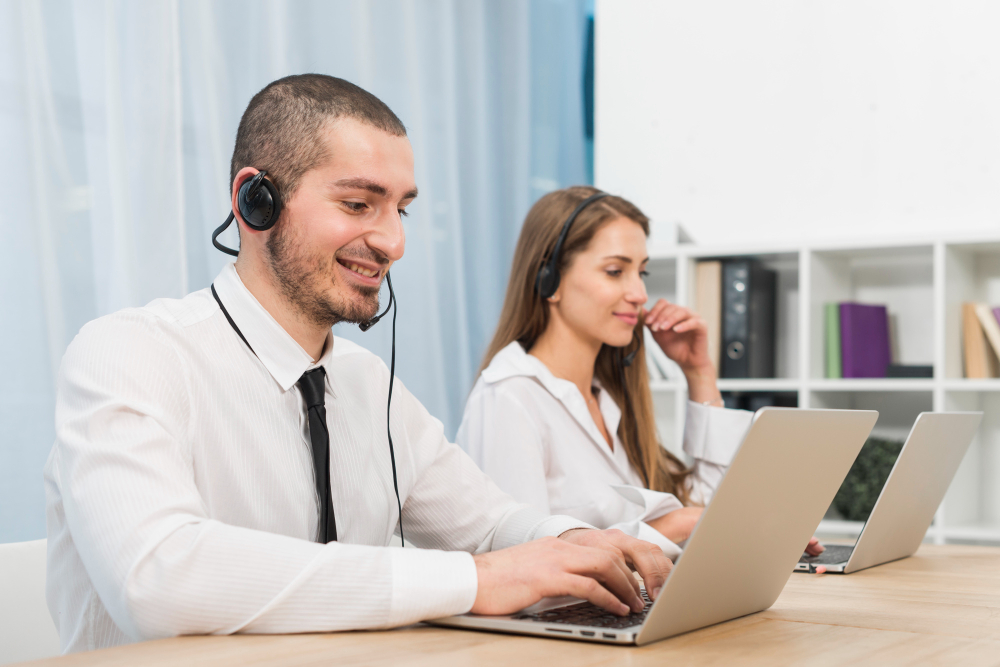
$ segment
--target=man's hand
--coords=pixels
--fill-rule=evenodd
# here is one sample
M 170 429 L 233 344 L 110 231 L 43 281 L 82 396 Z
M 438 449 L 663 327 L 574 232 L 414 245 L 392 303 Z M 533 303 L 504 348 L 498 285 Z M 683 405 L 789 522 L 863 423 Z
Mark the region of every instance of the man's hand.
M 685 541 L 689 538 L 703 512 L 703 507 L 684 507 L 647 522 L 651 526 L 675 544 Z
M 471 611 L 478 614 L 496 615 L 513 613 L 537 602 L 545 597 L 572 596 L 585 599 L 613 613 L 621 615 L 641 611 L 644 605 L 639 593 L 639 587 L 630 568 L 635 568 L 643 578 L 651 598 L 655 599 L 671 568 L 671 563 L 655 545 L 632 538 L 617 530 L 600 531 L 587 529 L 568 531 L 558 538 L 545 538 L 502 550 L 474 556 L 477 568 L 478 586 L 477 596 Z

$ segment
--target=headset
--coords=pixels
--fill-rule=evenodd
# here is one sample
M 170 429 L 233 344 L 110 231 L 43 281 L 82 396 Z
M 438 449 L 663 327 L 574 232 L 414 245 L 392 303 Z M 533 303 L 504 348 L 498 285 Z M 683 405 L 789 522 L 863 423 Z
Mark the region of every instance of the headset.
M 276 187 L 271 180 L 265 178 L 267 174 L 267 170 L 261 170 L 251 178 L 245 180 L 240 187 L 237 197 L 237 205 L 244 223 L 251 229 L 257 231 L 265 231 L 272 228 L 279 218 L 282 208 L 281 201 Z M 238 256 L 238 251 L 222 245 L 216 238 L 232 223 L 235 217 L 234 211 L 230 213 L 225 222 L 212 233 L 212 243 L 218 250 L 233 256 Z
M 282 210 L 281 200 L 276 186 L 271 180 L 266 178 L 267 170 L 261 170 L 251 178 L 244 181 L 240 187 L 237 197 L 237 204 L 242 219 L 249 228 L 259 232 L 271 229 L 276 223 Z M 387 432 L 392 468 L 394 489 L 397 500 L 401 543 L 405 546 L 403 531 L 403 523 L 394 450 L 390 425 L 390 414 L 396 354 L 395 345 L 396 340 L 395 331 L 397 308 L 390 275 L 387 270 L 385 278 L 389 290 L 390 298 L 385 310 L 373 318 L 358 324 L 360 331 L 366 332 L 386 315 L 391 307 L 393 311 L 390 374 L 387 405 Z M 211 243 L 219 250 L 233 256 L 238 256 L 238 251 L 227 247 L 218 242 L 217 237 L 234 221 L 235 213 L 231 211 L 224 223 L 214 230 Z M 211 291 L 229 322 L 243 341 L 253 351 L 220 300 L 213 285 Z
M 598 191 L 579 203 L 563 224 L 555 245 L 552 252 L 540 267 L 535 280 L 535 291 L 543 301 L 552 297 L 559 287 L 560 279 L 558 264 L 563 245 L 573 222 L 584 209 L 592 203 L 608 196 L 607 192 Z M 627 354 L 622 353 L 624 348 L 618 348 L 616 355 L 620 381 L 623 393 L 623 400 L 630 416 L 630 425 L 635 432 L 637 425 L 633 407 L 630 399 L 625 381 L 625 368 L 631 366 L 640 349 L 638 345 L 635 350 Z M 636 335 L 633 331 L 633 341 Z M 646 473 L 647 484 L 649 478 Z

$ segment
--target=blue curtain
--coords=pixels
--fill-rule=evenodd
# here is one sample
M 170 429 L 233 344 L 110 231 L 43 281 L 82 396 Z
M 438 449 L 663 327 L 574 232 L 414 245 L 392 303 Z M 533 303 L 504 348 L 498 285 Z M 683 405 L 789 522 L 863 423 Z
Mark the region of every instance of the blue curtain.
M 582 95 L 587 13 L 585 0 L 413 1 L 112 0 L 0 1 L 0 144 L 5 148 L 1 172 L 10 203 L 0 221 L 0 369 L 0 542 L 40 538 L 45 534 L 41 471 L 54 439 L 54 380 L 65 347 L 85 322 L 113 311 L 205 288 L 228 259 L 210 246 L 210 232 L 228 213 L 228 163 L 239 118 L 251 96 L 270 81 L 290 73 L 321 72 L 349 79 L 383 99 L 404 121 L 414 148 L 420 196 L 406 222 L 407 251 L 393 271 L 399 301 L 397 375 L 454 434 L 483 351 L 496 324 L 512 252 L 523 216 L 536 198 L 548 190 L 587 181 Z M 388 361 L 390 330 L 388 319 L 367 333 L 339 324 L 334 333 L 361 343 Z

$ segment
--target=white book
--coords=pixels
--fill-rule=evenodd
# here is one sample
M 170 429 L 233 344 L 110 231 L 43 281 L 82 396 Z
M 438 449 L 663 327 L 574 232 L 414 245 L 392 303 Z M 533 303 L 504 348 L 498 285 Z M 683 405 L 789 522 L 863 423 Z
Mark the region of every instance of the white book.
M 644 328 L 645 346 L 647 359 L 652 361 L 659 370 L 662 377 L 669 380 L 680 379 L 682 374 L 679 368 L 674 362 L 669 359 L 656 342 L 648 328 Z

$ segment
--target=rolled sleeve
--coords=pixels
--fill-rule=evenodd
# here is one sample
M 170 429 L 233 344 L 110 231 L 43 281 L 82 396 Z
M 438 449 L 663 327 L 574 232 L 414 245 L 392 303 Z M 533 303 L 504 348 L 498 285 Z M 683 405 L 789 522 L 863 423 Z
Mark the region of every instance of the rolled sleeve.
M 754 412 L 707 406 L 688 400 L 683 446 L 684 450 L 696 460 L 723 466 L 728 466 L 740 445 L 753 420 Z
M 629 485 L 614 485 L 612 488 L 628 501 L 642 508 L 640 515 L 631 521 L 618 523 L 610 527 L 618 529 L 633 537 L 649 542 L 658 546 L 669 559 L 674 560 L 681 554 L 681 548 L 660 533 L 646 522 L 682 508 L 683 504 L 672 494 L 666 493 Z

